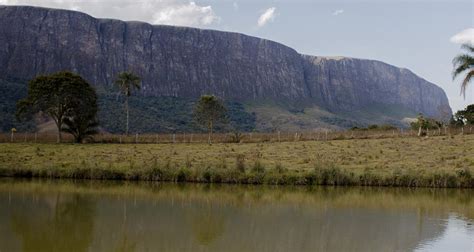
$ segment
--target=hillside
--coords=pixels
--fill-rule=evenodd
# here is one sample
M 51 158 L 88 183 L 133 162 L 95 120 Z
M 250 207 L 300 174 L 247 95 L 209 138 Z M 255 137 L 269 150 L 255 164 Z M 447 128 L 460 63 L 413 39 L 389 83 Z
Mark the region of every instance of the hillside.
M 27 80 L 41 74 L 64 70 L 71 70 L 83 76 L 99 90 L 111 90 L 115 76 L 122 71 L 133 71 L 143 78 L 143 87 L 136 102 L 134 115 L 148 116 L 147 123 L 137 119 L 141 131 L 162 131 L 166 128 L 190 129 L 188 117 L 175 118 L 171 115 L 160 118 L 152 112 L 168 107 L 156 105 L 164 97 L 178 101 L 188 108 L 201 94 L 214 94 L 243 109 L 244 117 L 254 114 L 256 130 L 293 129 L 309 129 L 321 127 L 348 127 L 373 123 L 388 123 L 400 125 L 403 118 L 422 113 L 430 117 L 447 119 L 451 113 L 447 97 L 442 89 L 407 70 L 376 61 L 341 57 L 331 58 L 302 55 L 293 49 L 275 42 L 248 36 L 242 34 L 173 26 L 151 25 L 146 23 L 94 18 L 86 14 L 72 11 L 20 6 L 0 6 L 0 74 L 0 78 L 16 85 L 19 90 L 25 90 Z M 8 109 L 3 116 L 11 119 L 11 104 L 15 103 L 18 97 L 2 94 Z M 118 110 L 117 106 L 109 104 L 107 97 L 100 101 L 104 109 Z M 13 124 L 9 120 L 2 120 L 1 129 L 6 130 Z M 105 125 L 117 124 L 105 118 Z M 182 114 L 189 113 L 187 108 Z

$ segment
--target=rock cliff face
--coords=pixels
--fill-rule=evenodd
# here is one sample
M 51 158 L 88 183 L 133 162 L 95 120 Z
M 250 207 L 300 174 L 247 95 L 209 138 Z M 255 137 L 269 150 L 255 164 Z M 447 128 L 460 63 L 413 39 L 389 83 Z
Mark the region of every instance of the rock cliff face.
M 417 76 L 409 70 L 392 66 L 378 61 L 339 57 L 325 57 L 303 56 L 304 60 L 305 78 L 311 97 L 316 100 L 324 107 L 335 110 L 339 109 L 348 110 L 381 104 L 392 105 L 401 105 L 415 112 L 421 112 L 432 117 L 449 117 L 451 113 L 447 97 L 441 88 Z
M 100 19 L 78 12 L 31 7 L 0 6 L 0 77 L 29 79 L 39 74 L 69 69 L 80 74 L 96 86 L 111 85 L 117 73 L 126 70 L 132 71 L 141 76 L 143 80 L 142 95 L 155 96 L 197 97 L 202 94 L 211 93 L 226 99 L 239 101 L 258 100 L 271 100 L 312 103 L 330 111 L 351 110 L 379 104 L 399 105 L 411 110 L 435 117 L 441 116 L 440 111 L 451 112 L 447 98 L 442 89 L 418 77 L 406 69 L 400 69 L 381 62 L 346 58 L 325 58 L 301 55 L 294 50 L 279 43 L 235 33 L 170 26 L 153 26 L 147 23 Z

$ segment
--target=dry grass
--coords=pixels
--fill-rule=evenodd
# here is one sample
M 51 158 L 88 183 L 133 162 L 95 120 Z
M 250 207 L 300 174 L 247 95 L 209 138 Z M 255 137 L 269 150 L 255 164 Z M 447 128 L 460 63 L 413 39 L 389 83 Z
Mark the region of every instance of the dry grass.
M 450 187 L 473 187 L 474 179 L 470 174 L 474 174 L 474 135 L 459 135 L 422 138 L 391 138 L 324 141 L 272 142 L 236 144 L 222 143 L 210 145 L 197 143 L 193 144 L 91 144 L 87 145 L 57 144 L 0 144 L 0 176 L 21 176 L 135 179 L 211 182 L 289 184 L 303 184 L 378 185 Z M 157 176 L 150 175 L 151 169 L 160 169 Z M 105 172 L 93 177 L 94 170 Z M 83 173 L 79 176 L 75 174 L 78 169 Z
M 288 142 L 309 141 L 351 140 L 356 139 L 372 139 L 395 138 L 410 138 L 417 137 L 417 131 L 406 129 L 382 130 L 353 130 L 339 131 L 321 128 L 319 129 L 300 131 L 286 131 L 265 133 L 255 132 L 240 133 L 240 143 Z M 197 133 L 182 132 L 173 134 L 131 134 L 128 136 L 124 135 L 103 133 L 94 136 L 94 143 L 118 143 L 149 144 L 172 143 L 207 143 L 208 135 L 204 133 Z M 0 133 L 0 143 L 56 143 L 57 139 L 57 134 L 53 132 L 43 132 L 33 133 L 17 132 L 12 137 L 11 133 Z M 467 126 L 463 128 L 450 128 L 428 131 L 428 136 L 442 136 L 465 135 L 474 134 L 473 126 Z M 229 133 L 218 133 L 213 135 L 213 143 L 230 143 L 235 142 L 235 134 Z M 73 136 L 63 133 L 63 143 L 73 143 Z

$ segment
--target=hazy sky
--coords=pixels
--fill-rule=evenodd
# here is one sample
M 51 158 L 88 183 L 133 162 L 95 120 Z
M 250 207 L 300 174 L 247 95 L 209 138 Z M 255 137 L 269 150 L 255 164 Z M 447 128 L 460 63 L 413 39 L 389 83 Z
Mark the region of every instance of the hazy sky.
M 474 43 L 474 0 L 282 0 L 198 0 L 192 1 L 178 0 L 10 0 L 0 0 L 0 4 L 48 6 L 82 11 L 97 17 L 107 17 L 128 20 L 139 20 L 157 24 L 168 24 L 206 28 L 238 32 L 274 40 L 292 47 L 301 53 L 315 55 L 346 56 L 380 60 L 401 67 L 408 68 L 420 76 L 442 87 L 446 92 L 454 111 L 463 108 L 468 104 L 474 103 L 474 82 L 467 92 L 466 99 L 460 96 L 459 79 L 453 82 L 451 78 L 452 58 L 460 52 L 460 43 L 469 42 Z

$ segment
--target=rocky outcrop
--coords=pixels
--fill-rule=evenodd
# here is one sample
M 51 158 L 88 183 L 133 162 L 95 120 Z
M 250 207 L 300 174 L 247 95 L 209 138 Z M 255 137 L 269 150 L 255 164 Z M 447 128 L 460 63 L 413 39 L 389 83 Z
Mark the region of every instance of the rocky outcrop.
M 32 7 L 0 6 L 0 76 L 27 79 L 43 73 L 49 73 L 61 70 L 70 70 L 80 74 L 96 86 L 110 86 L 118 72 L 128 70 L 140 75 L 143 80 L 142 94 L 148 96 L 197 97 L 202 94 L 213 93 L 226 99 L 242 101 L 262 99 L 307 102 L 316 104 L 333 111 L 355 109 L 380 103 L 402 105 L 414 111 L 438 117 L 441 109 L 450 110 L 447 98 L 442 89 L 418 77 L 409 71 L 375 61 L 344 58 L 325 58 L 301 55 L 294 50 L 279 43 L 235 33 L 180 27 L 153 25 L 140 22 L 124 22 L 116 20 L 98 19 L 79 12 Z
M 334 110 L 348 110 L 381 104 L 392 105 L 401 105 L 415 112 L 421 112 L 429 116 L 438 118 L 451 116 L 451 111 L 447 97 L 443 90 L 437 86 L 417 76 L 409 70 L 392 66 L 379 61 L 358 59 L 342 57 L 326 57 L 304 56 L 305 61 L 304 66 L 306 83 L 311 96 L 324 107 Z

